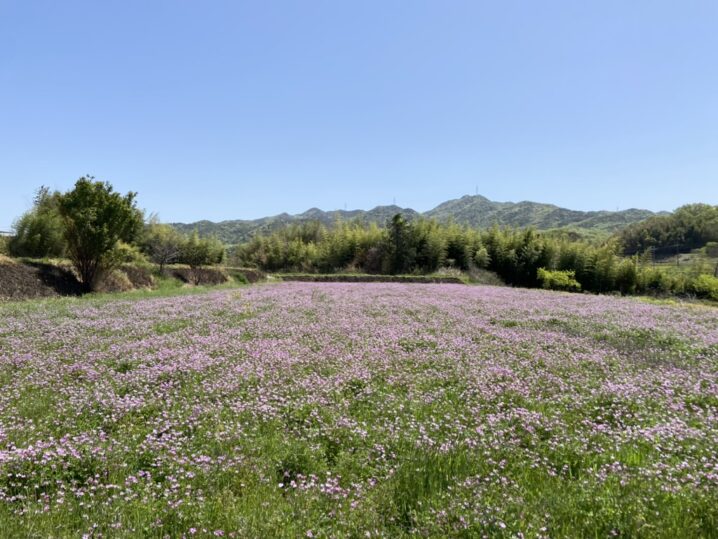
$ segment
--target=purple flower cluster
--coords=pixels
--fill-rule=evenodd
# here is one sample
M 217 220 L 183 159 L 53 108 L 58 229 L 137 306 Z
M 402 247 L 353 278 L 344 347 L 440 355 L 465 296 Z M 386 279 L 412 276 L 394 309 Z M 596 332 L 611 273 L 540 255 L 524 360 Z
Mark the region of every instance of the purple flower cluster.
M 406 533 L 447 536 L 467 529 L 478 534 L 533 537 L 572 535 L 560 526 L 561 510 L 545 501 L 550 492 L 563 492 L 595 519 L 593 530 L 628 532 L 643 529 L 618 508 L 613 515 L 599 496 L 622 497 L 649 514 L 680 503 L 709 508 L 718 493 L 718 309 L 652 304 L 633 299 L 461 285 L 285 283 L 197 295 L 133 301 L 62 301 L 36 305 L 0 307 L 0 526 L 9 530 L 65 535 L 241 536 L 267 534 L 322 537 L 355 533 L 368 537 Z M 580 506 L 579 491 L 597 499 Z

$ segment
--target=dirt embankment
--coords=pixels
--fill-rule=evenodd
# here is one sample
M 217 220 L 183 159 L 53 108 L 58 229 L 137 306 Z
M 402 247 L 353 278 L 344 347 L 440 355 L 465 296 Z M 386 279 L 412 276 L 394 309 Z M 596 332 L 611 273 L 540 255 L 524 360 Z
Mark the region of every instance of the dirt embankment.
M 246 268 L 222 267 L 208 267 L 193 269 L 185 267 L 171 267 L 165 270 L 165 273 L 185 283 L 200 285 L 210 285 L 208 286 L 223 284 L 232 279 L 238 282 L 255 283 L 264 280 L 267 276 L 262 272 L 256 269 Z
M 82 287 L 73 271 L 69 266 L 51 264 L 40 262 L 19 261 L 4 257 L 0 257 L 0 299 L 10 300 L 65 296 L 79 296 L 82 292 Z M 102 292 L 118 292 L 141 288 L 150 288 L 155 284 L 150 269 L 126 265 L 113 271 L 102 280 L 97 289 Z
M 168 271 L 170 276 L 185 283 L 196 285 L 208 285 L 212 286 L 226 283 L 230 278 L 222 269 L 216 268 L 197 268 L 193 269 L 187 268 L 172 268 Z
M 5 258 L 0 258 L 0 299 L 25 299 L 46 297 L 79 295 L 81 291 L 80 284 L 70 269 L 49 264 L 39 263 L 21 263 Z
M 0 255 L 0 300 L 14 300 L 64 296 L 76 296 L 82 294 L 82 287 L 71 267 L 68 263 L 51 264 L 38 261 L 18 260 Z M 228 267 L 206 267 L 193 270 L 187 267 L 170 266 L 165 268 L 164 275 L 192 285 L 212 286 L 226 283 L 231 280 L 242 283 L 255 283 L 266 279 L 266 274 L 256 269 Z M 96 288 L 97 292 L 122 292 L 135 289 L 152 288 L 157 284 L 151 267 L 126 264 L 106 274 Z
M 267 277 L 265 273 L 260 270 L 249 268 L 226 267 L 226 270 L 229 275 L 237 281 L 242 282 L 254 283 L 265 280 Z

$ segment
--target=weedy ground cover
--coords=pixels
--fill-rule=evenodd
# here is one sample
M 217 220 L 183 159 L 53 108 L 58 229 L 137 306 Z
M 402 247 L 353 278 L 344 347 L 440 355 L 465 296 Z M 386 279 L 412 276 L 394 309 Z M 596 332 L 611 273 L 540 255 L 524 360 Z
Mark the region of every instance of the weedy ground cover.
M 0 535 L 10 537 L 411 537 L 718 537 L 718 308 L 653 304 L 637 300 L 503 288 L 413 284 L 283 283 L 178 296 L 61 300 L 0 306 Z

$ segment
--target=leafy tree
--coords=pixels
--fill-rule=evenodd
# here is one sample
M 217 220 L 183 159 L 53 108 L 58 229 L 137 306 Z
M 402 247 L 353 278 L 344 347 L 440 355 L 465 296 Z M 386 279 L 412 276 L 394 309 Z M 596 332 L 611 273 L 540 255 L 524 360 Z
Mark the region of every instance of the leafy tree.
M 415 265 L 423 271 L 430 272 L 436 271 L 445 264 L 447 248 L 445 238 L 441 227 L 435 220 L 419 219 L 412 226 L 412 243 L 415 247 L 416 251 Z
M 410 271 L 416 254 L 410 243 L 411 233 L 411 226 L 406 220 L 401 213 L 396 213 L 389 223 L 387 247 L 386 251 L 387 257 L 385 261 L 386 273 L 395 274 L 405 273 Z
M 523 232 L 524 233 L 514 239 L 518 242 L 515 248 L 516 253 L 515 282 L 522 286 L 537 286 L 537 270 L 542 267 L 549 267 L 552 265 L 551 252 L 547 247 L 548 243 L 537 233 L 533 229 L 529 228 Z
M 131 242 L 136 238 L 142 227 L 142 213 L 135 206 L 135 193 L 131 192 L 123 196 L 115 192 L 109 183 L 96 181 L 91 176 L 80 178 L 76 183 L 73 190 L 58 196 L 58 209 L 63 220 L 64 236 L 67 246 L 67 253 L 77 272 L 81 283 L 85 291 L 92 291 L 101 276 L 117 264 L 117 258 L 112 256 L 112 252 L 119 241 Z
M 33 208 L 18 219 L 13 226 L 14 234 L 8 242 L 8 251 L 14 256 L 24 256 L 36 258 L 53 257 L 61 257 L 65 250 L 65 243 L 63 235 L 63 222 L 58 210 L 58 193 L 51 193 L 47 187 L 42 187 L 37 191 L 34 201 Z
M 348 266 L 353 262 L 356 256 L 357 248 L 357 240 L 354 228 L 347 223 L 339 221 L 335 225 L 332 231 L 322 243 L 322 248 L 320 252 L 321 261 L 320 268 L 325 271 L 335 271 Z
M 469 233 L 466 228 L 454 223 L 451 223 L 445 226 L 444 233 L 446 260 L 447 264 L 458 268 L 464 270 L 468 269 L 472 259 L 473 252 L 470 243 Z
M 660 256 L 673 255 L 679 252 L 685 252 L 701 247 L 710 241 L 718 241 L 718 206 L 713 206 L 706 204 L 690 204 L 678 208 L 672 215 L 655 216 L 644 221 L 632 224 L 616 236 L 622 247 L 624 254 L 628 255 L 639 254 L 649 250 L 653 251 L 655 255 Z
M 153 219 L 146 225 L 141 244 L 143 251 L 149 256 L 150 260 L 159 266 L 159 272 L 162 273 L 165 265 L 170 264 L 178 260 L 181 253 L 182 245 L 185 240 L 184 236 L 178 231 L 170 225 L 160 223 L 155 219 Z
M 179 261 L 190 266 L 191 277 L 195 285 L 200 283 L 200 271 L 203 266 L 221 263 L 225 254 L 224 245 L 215 238 L 200 238 L 196 230 L 181 246 Z
M 485 269 L 489 267 L 491 260 L 491 258 L 487 248 L 482 245 L 476 252 L 474 256 L 474 262 L 479 269 Z
M 365 224 L 354 223 L 354 232 L 356 239 L 354 258 L 352 264 L 354 269 L 358 269 L 367 273 L 381 273 L 383 254 L 382 249 L 386 232 L 375 223 Z
M 616 288 L 623 294 L 631 294 L 635 293 L 638 285 L 638 268 L 637 259 L 635 258 L 622 260 L 616 270 L 615 283 Z

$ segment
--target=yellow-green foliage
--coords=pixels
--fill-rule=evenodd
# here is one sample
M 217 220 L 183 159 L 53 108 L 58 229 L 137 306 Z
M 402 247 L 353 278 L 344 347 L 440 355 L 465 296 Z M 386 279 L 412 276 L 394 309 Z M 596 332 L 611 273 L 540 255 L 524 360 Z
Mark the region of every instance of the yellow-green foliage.
M 122 241 L 118 241 L 110 255 L 116 264 L 128 264 L 145 265 L 149 263 L 147 258 L 136 245 L 129 244 Z
M 218 264 L 223 261 L 225 254 L 225 250 L 224 246 L 220 241 L 213 237 L 207 238 L 200 238 L 196 230 L 190 237 L 185 240 L 180 249 L 179 262 L 186 264 L 193 268 L 198 268 L 207 265 Z
M 690 285 L 691 290 L 698 296 L 700 297 L 718 301 L 718 277 L 710 276 L 712 275 L 703 274 L 694 279 Z
M 159 265 L 160 273 L 165 265 L 175 262 L 180 256 L 182 244 L 185 240 L 183 235 L 170 225 L 159 223 L 156 217 L 153 217 L 144 229 L 140 243 L 142 249 L 153 262 Z
M 686 290 L 686 277 L 680 274 L 671 274 L 659 268 L 644 268 L 639 272 L 638 279 L 638 292 L 656 293 L 661 295 L 668 294 L 683 294 Z
M 577 291 L 581 290 L 581 285 L 575 278 L 575 271 L 547 270 L 544 268 L 539 268 L 537 274 L 538 279 L 541 283 L 543 288 L 554 290 Z
M 63 255 L 65 251 L 65 242 L 63 238 L 63 223 L 58 210 L 58 201 L 59 193 L 50 193 L 49 188 L 41 187 L 36 194 L 33 208 L 17 219 L 13 226 L 14 235 L 6 240 L 8 253 L 17 257 L 30 257 L 35 258 L 58 257 Z

